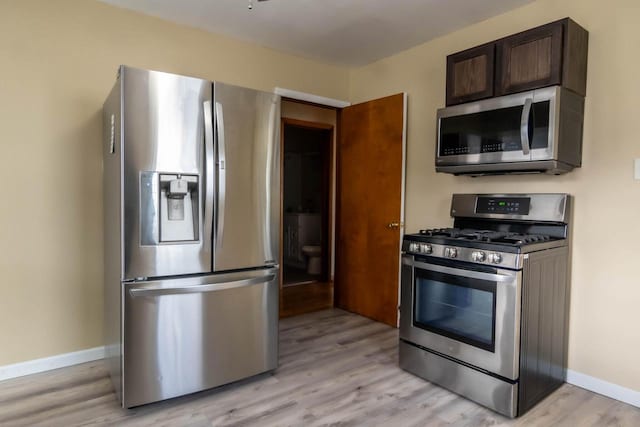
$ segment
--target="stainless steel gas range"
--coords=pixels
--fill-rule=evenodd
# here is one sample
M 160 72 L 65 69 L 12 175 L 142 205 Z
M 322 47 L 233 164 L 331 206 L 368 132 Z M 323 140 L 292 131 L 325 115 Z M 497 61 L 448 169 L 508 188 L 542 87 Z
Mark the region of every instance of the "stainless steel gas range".
M 454 219 L 453 228 L 422 230 L 418 233 L 405 235 L 402 247 L 400 345 L 399 361 L 402 368 L 510 417 L 521 415 L 562 384 L 566 376 L 569 291 L 568 287 L 569 243 L 568 237 L 571 197 L 565 194 L 453 194 L 450 214 Z

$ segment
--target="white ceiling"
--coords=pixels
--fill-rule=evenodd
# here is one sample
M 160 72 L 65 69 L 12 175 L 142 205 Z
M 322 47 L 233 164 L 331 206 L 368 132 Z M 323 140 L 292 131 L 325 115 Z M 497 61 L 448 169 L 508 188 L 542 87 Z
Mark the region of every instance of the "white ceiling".
M 407 49 L 444 34 L 521 6 L 534 0 L 270 0 L 260 2 L 253 0 L 253 10 L 248 9 L 249 0 L 100 0 L 107 3 L 209 31 L 256 43 L 263 46 L 331 63 L 353 66 L 363 65 Z

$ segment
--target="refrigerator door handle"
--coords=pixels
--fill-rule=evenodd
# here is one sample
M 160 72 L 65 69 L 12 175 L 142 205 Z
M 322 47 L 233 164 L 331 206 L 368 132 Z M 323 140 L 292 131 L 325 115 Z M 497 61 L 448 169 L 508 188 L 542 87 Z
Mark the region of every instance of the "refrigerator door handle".
M 224 122 L 223 107 L 221 103 L 217 102 L 215 103 L 216 121 L 216 125 L 218 140 L 218 195 L 216 229 L 216 248 L 221 249 L 223 245 L 223 239 L 225 212 L 226 186 L 226 151 L 224 127 Z
M 227 282 L 201 285 L 191 285 L 176 287 L 165 287 L 158 285 L 139 287 L 133 287 L 128 290 L 132 297 L 139 297 L 156 296 L 176 294 L 187 294 L 209 292 L 240 288 L 273 281 L 276 277 L 275 273 L 260 277 L 255 277 Z
M 206 174 L 204 186 L 205 186 L 204 221 L 205 241 L 211 237 L 211 228 L 213 220 L 214 177 L 214 153 L 212 107 L 211 101 L 206 101 L 203 103 L 204 119 L 205 150 L 205 174 Z
M 272 102 L 269 114 L 269 135 L 267 151 L 267 166 L 265 180 L 265 190 L 264 194 L 265 200 L 265 211 L 266 215 L 264 221 L 265 244 L 264 245 L 266 260 L 274 260 L 278 255 L 273 256 L 272 243 L 271 226 L 274 219 L 272 209 L 272 193 L 273 179 L 278 179 L 278 183 L 280 177 L 273 174 L 275 162 L 278 158 L 275 152 L 279 127 L 278 126 L 280 118 L 276 107 L 278 104 L 276 101 Z

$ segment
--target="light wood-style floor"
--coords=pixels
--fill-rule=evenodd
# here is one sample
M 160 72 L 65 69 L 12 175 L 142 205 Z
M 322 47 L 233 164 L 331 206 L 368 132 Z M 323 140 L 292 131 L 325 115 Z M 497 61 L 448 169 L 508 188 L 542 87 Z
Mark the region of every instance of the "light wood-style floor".
M 401 370 L 397 366 L 397 329 L 336 309 L 331 309 L 281 320 L 280 353 L 280 366 L 275 375 L 265 375 L 237 384 L 126 411 L 118 407 L 102 362 L 94 362 L 22 378 L 0 382 L 0 426 L 40 425 L 45 426 L 98 425 L 139 426 L 313 426 L 317 425 L 346 426 L 479 426 L 500 425 L 537 426 L 640 426 L 640 409 L 613 400 L 570 385 L 565 385 L 520 419 L 510 420 Z

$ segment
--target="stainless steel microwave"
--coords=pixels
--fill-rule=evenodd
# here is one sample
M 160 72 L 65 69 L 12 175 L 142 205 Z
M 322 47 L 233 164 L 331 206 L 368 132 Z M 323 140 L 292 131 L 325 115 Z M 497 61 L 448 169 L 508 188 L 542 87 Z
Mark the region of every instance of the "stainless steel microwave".
M 584 105 L 584 98 L 560 86 L 554 86 L 541 89 L 439 109 L 437 115 L 436 171 L 461 175 L 477 175 L 515 173 L 538 173 L 561 174 L 581 166 Z

